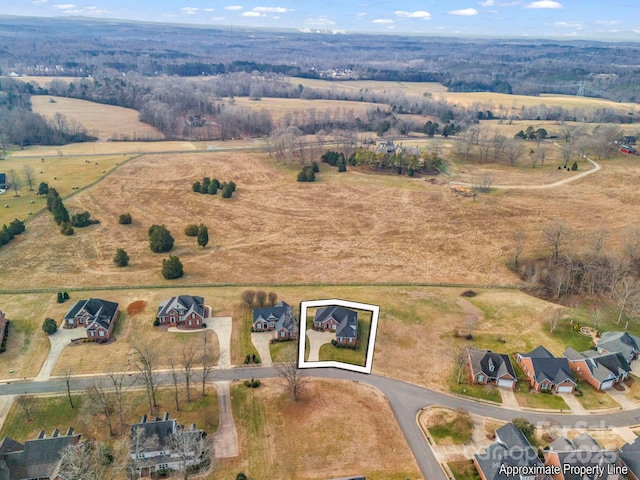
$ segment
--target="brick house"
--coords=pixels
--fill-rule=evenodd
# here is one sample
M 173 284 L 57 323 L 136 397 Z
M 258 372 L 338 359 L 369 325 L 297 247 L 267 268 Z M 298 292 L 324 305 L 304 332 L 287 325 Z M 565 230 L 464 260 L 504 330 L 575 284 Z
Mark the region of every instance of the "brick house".
M 356 347 L 358 340 L 358 313 L 352 310 L 336 306 L 331 306 L 327 307 L 322 307 L 317 309 L 313 321 L 313 328 L 317 330 L 336 332 L 336 340 L 340 345 Z
M 520 430 L 511 423 L 507 423 L 495 431 L 495 442 L 485 449 L 484 453 L 474 455 L 473 462 L 482 480 L 505 480 L 509 479 L 528 480 L 551 480 L 551 477 L 544 475 L 518 476 L 508 476 L 500 471 L 502 467 L 542 467 L 542 463 L 530 443 Z
M 282 301 L 271 307 L 258 308 L 253 310 L 253 324 L 252 328 L 254 332 L 262 332 L 269 331 L 273 332 L 274 338 L 279 341 L 293 339 L 297 338 L 298 334 L 295 315 L 292 307 L 285 302 Z
M 64 328 L 72 328 L 85 327 L 88 338 L 94 338 L 100 341 L 105 341 L 110 339 L 114 327 L 119 314 L 118 305 L 119 304 L 101 299 L 89 299 L 87 300 L 79 300 L 65 315 L 63 324 Z
M 596 350 L 600 353 L 612 353 L 619 352 L 624 355 L 628 363 L 630 363 L 637 359 L 640 355 L 640 338 L 625 332 L 604 332 L 595 343 Z
M 479 384 L 495 384 L 500 387 L 511 388 L 515 388 L 517 380 L 509 355 L 495 353 L 489 350 L 471 349 L 467 349 L 466 353 L 467 367 L 470 377 L 470 383 Z
M 22 444 L 6 436 L 0 443 L 0 478 L 11 480 L 64 480 L 58 473 L 61 466 L 61 454 L 64 448 L 70 445 L 77 445 L 80 440 L 81 434 L 74 434 L 73 428 L 69 428 L 65 435 L 61 435 L 57 428 L 49 438 L 42 429 L 36 439 L 28 440 Z
M 130 458 L 135 469 L 143 477 L 151 476 L 152 473 L 171 470 L 179 470 L 184 467 L 183 462 L 189 466 L 199 464 L 202 460 L 203 452 L 196 449 L 203 444 L 199 441 L 207 435 L 203 431 L 195 428 L 195 424 L 191 425 L 189 430 L 185 431 L 183 426 L 178 424 L 176 419 L 170 419 L 166 412 L 162 418 L 148 419 L 146 415 L 143 415 L 140 422 L 131 426 Z M 196 450 L 190 451 L 187 458 L 175 451 L 172 445 L 174 437 L 178 432 L 185 433 L 194 437 L 191 443 Z
M 622 476 L 616 473 L 608 473 L 608 466 L 620 466 L 620 461 L 616 451 L 603 449 L 588 433 L 584 433 L 571 440 L 564 437 L 560 437 L 551 443 L 544 453 L 545 465 L 560 467 L 560 473 L 553 476 L 558 480 L 623 480 Z M 573 471 L 577 468 L 593 468 L 598 466 L 603 467 L 604 471 L 603 475 L 596 473 L 581 475 L 576 475 Z
M 528 353 L 517 353 L 516 358 L 517 362 L 527 376 L 532 389 L 539 392 L 552 391 L 558 393 L 573 393 L 577 383 L 573 380 L 571 371 L 567 358 L 556 358 L 545 348 L 540 346 Z
M 579 378 L 586 381 L 598 390 L 604 390 L 612 388 L 614 384 L 620 383 L 626 379 L 631 370 L 629 365 L 623 354 L 619 352 L 611 353 L 601 353 L 591 350 L 583 352 L 578 352 L 572 348 L 568 348 L 562 355 L 568 359 L 571 370 L 576 373 Z
M 171 327 L 181 327 L 189 329 L 199 329 L 203 327 L 204 321 L 209 316 L 209 309 L 205 306 L 203 297 L 184 295 L 172 297 L 162 302 L 158 309 L 157 319 L 160 325 L 168 325 Z

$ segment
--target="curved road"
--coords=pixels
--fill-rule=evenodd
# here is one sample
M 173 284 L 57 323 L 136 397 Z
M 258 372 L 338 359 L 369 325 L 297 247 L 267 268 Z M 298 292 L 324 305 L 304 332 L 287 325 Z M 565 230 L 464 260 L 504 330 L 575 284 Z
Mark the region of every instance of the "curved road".
M 385 395 L 415 457 L 423 476 L 431 480 L 448 480 L 420 429 L 416 420 L 417 414 L 425 407 L 432 405 L 445 405 L 453 409 L 461 408 L 472 414 L 508 421 L 516 417 L 523 417 L 536 424 L 549 424 L 568 427 L 594 427 L 598 428 L 624 426 L 640 424 L 640 408 L 613 413 L 580 415 L 549 413 L 525 412 L 482 403 L 438 392 L 399 380 L 378 375 L 367 375 L 330 368 L 305 370 L 309 376 L 324 378 L 333 378 L 365 383 L 377 388 Z M 6 383 L 0 387 L 0 396 L 18 395 L 23 393 L 38 394 L 67 392 L 63 379 L 54 379 L 47 381 L 19 382 Z M 238 367 L 216 371 L 214 381 L 227 381 L 252 378 L 273 378 L 278 376 L 277 368 L 255 367 Z M 87 387 L 93 379 L 105 377 L 74 377 L 73 390 L 81 390 Z M 159 383 L 171 384 L 170 374 L 158 373 Z M 132 383 L 136 380 L 132 375 Z

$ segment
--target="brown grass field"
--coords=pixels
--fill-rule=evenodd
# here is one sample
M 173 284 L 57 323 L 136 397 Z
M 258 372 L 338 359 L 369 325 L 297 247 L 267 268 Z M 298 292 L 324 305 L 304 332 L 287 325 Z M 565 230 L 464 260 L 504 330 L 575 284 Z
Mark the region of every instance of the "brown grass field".
M 19 196 L 15 198 L 14 189 L 8 190 L 0 198 L 0 204 L 9 206 L 6 208 L 0 208 L 0 226 L 16 218 L 23 219 L 27 218 L 30 212 L 34 213 L 41 209 L 46 207 L 46 197 L 36 195 L 39 182 L 46 182 L 50 187 L 54 188 L 64 197 L 74 192 L 73 187 L 83 187 L 105 176 L 111 170 L 132 157 L 123 155 L 124 156 L 92 156 L 87 158 L 75 157 L 60 157 L 46 158 L 44 162 L 38 157 L 21 158 L 13 156 L 0 164 L 0 171 L 7 172 L 12 168 L 22 180 L 22 187 L 18 189 Z M 23 179 L 23 170 L 26 165 L 30 166 L 36 174 L 33 184 L 34 191 L 29 191 L 28 186 Z
M 165 138 L 157 129 L 139 120 L 139 113 L 135 110 L 111 105 L 99 104 L 91 101 L 62 97 L 48 96 L 34 96 L 31 99 L 33 110 L 38 113 L 52 119 L 57 112 L 64 115 L 70 120 L 74 120 L 80 123 L 90 134 L 103 140 L 114 139 L 160 139 Z
M 167 141 L 145 142 L 109 142 L 94 142 L 76 143 L 59 146 L 37 146 L 27 147 L 23 150 L 16 150 L 11 152 L 11 158 L 24 157 L 46 157 L 81 156 L 106 155 L 115 155 L 168 152 L 180 152 L 194 150 L 206 150 L 206 145 L 201 146 L 188 141 Z
M 344 381 L 314 380 L 308 384 L 308 390 L 299 401 L 295 402 L 285 395 L 279 380 L 265 380 L 259 389 L 248 389 L 241 385 L 232 388 L 232 403 L 234 416 L 239 435 L 240 456 L 221 461 L 212 478 L 233 478 L 241 470 L 251 478 L 316 480 L 358 474 L 373 480 L 401 480 L 422 478 L 412 454 L 383 395 L 371 387 Z M 295 455 L 281 455 L 292 446 L 295 445 Z
M 452 194 L 443 175 L 433 185 L 418 177 L 371 174 L 351 169 L 342 175 L 324 164 L 315 184 L 296 183 L 297 169 L 276 165 L 262 154 L 247 152 L 221 152 L 172 155 L 146 155 L 132 160 L 92 188 L 78 194 L 65 203 L 70 211 L 88 210 L 102 223 L 78 231 L 71 238 L 60 235 L 49 214 L 30 222 L 28 231 L 9 247 L 0 250 L 4 273 L 0 280 L 0 288 L 22 288 L 34 285 L 56 287 L 145 284 L 170 284 L 158 274 L 164 255 L 153 254 L 148 247 L 147 227 L 164 223 L 177 239 L 172 253 L 181 257 L 187 275 L 171 285 L 187 283 L 266 282 L 418 282 L 519 283 L 506 266 L 513 243 L 510 239 L 517 230 L 526 234 L 525 253 L 542 251 L 541 230 L 546 223 L 563 218 L 584 238 L 599 227 L 618 232 L 636 219 L 640 210 L 640 198 L 634 180 L 640 169 L 634 158 L 620 158 L 602 162 L 603 170 L 578 182 L 545 191 L 505 191 L 479 196 L 475 201 Z M 191 183 L 206 175 L 236 182 L 238 189 L 231 200 L 191 192 Z M 209 226 L 210 243 L 204 250 L 182 233 L 186 224 L 203 222 Z M 125 248 L 131 259 L 130 267 L 118 269 L 111 262 L 117 247 Z M 130 226 L 117 225 L 117 217 L 129 211 L 135 220 Z M 495 170 L 494 184 L 501 183 L 500 171 L 513 171 L 501 166 Z M 534 169 L 521 169 L 523 179 Z M 472 175 L 476 165 L 463 166 Z M 615 248 L 616 236 L 611 236 L 611 246 Z

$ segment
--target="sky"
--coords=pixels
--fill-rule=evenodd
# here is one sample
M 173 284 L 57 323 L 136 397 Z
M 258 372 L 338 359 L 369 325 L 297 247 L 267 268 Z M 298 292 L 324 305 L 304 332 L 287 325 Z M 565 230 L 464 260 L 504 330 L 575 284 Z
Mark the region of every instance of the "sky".
M 550 37 L 572 39 L 599 39 L 629 41 L 640 41 L 640 23 L 631 20 L 639 10 L 637 0 L 425 0 L 370 1 L 332 0 L 125 0 L 1 0 L 0 14 L 28 16 L 78 16 L 143 21 L 198 24 L 218 26 L 234 25 L 294 29 L 304 32 L 352 33 L 363 32 L 441 36 L 489 36 L 527 38 Z

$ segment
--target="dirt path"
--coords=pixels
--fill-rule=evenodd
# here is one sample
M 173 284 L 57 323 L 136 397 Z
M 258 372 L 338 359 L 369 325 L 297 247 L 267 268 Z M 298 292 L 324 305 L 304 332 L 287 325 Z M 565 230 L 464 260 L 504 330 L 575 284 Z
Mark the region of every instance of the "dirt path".
M 595 167 L 590 170 L 575 175 L 549 184 L 533 185 L 492 185 L 491 189 L 501 189 L 505 190 L 514 189 L 537 190 L 554 188 L 576 181 L 601 170 L 601 166 L 596 162 L 585 156 L 583 158 L 591 163 Z M 473 185 L 469 183 L 455 182 L 450 182 L 451 185 L 459 185 L 467 187 L 472 187 Z
M 214 448 L 214 453 L 216 458 L 229 458 L 238 456 L 238 438 L 231 410 L 230 395 L 230 381 L 219 381 L 215 383 L 218 394 L 219 410 L 219 426 L 213 438 Z

